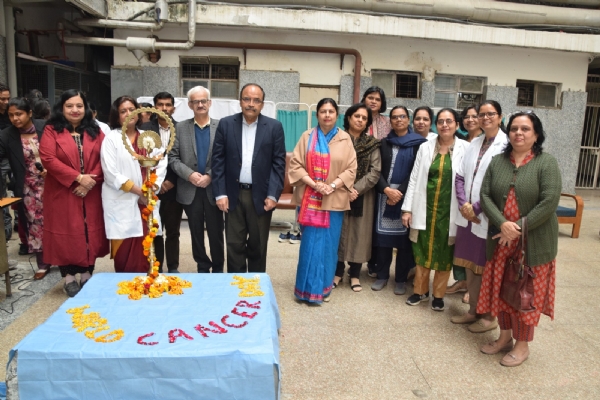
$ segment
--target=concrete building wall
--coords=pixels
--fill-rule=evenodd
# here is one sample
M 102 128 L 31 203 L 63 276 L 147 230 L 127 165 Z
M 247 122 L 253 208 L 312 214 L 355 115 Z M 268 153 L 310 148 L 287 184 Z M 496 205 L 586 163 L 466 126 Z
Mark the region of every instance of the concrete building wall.
M 266 100 L 277 102 L 281 102 L 298 103 L 300 94 L 299 91 L 299 74 L 295 72 L 263 71 L 240 70 L 239 89 L 248 83 L 257 83 L 265 90 Z M 298 110 L 292 105 L 282 105 L 277 109 Z
M 555 109 L 533 109 L 543 121 L 548 138 L 545 148 L 559 160 L 563 174 L 563 190 L 574 193 L 577 163 L 585 110 L 588 55 L 583 53 L 436 41 L 411 38 L 398 38 L 358 35 L 350 35 L 279 31 L 252 31 L 229 28 L 212 28 L 198 27 L 197 38 L 233 42 L 271 43 L 357 49 L 362 55 L 360 94 L 372 84 L 371 71 L 378 70 L 417 72 L 421 74 L 421 91 L 419 99 L 388 98 L 388 107 L 401 104 L 413 109 L 421 105 L 433 106 L 435 94 L 434 80 L 437 74 L 451 74 L 486 78 L 484 98 L 500 101 L 506 114 L 522 108 L 517 105 L 517 79 L 561 84 L 561 105 Z M 339 86 L 339 103 L 345 105 L 353 104 L 353 90 L 354 56 L 345 56 L 342 63 L 340 55 L 283 51 L 247 50 L 245 58 L 242 49 L 207 48 L 196 47 L 187 52 L 162 51 L 162 59 L 155 65 L 143 59 L 139 62 L 125 48 L 115 48 L 115 66 L 113 70 L 113 98 L 127 88 L 134 90 L 130 94 L 138 95 L 140 89 L 147 96 L 160 89 L 175 88 L 181 97 L 179 77 L 180 57 L 209 56 L 222 56 L 237 57 L 240 61 L 239 85 L 254 81 L 264 86 L 268 100 L 276 102 L 299 102 L 299 85 L 318 85 Z M 160 39 L 181 40 L 184 29 L 166 28 L 159 32 Z M 114 37 L 125 38 L 129 35 L 139 36 L 139 32 L 118 30 Z M 133 85 L 117 84 L 123 80 L 130 80 Z
M 243 30 L 198 27 L 197 40 L 213 40 L 243 43 L 244 42 L 269 43 L 357 49 L 363 57 L 361 76 L 370 76 L 372 69 L 417 72 L 427 75 L 434 74 L 454 74 L 487 77 L 487 84 L 498 86 L 515 86 L 517 79 L 561 83 L 563 91 L 585 91 L 588 58 L 588 54 L 523 48 L 518 48 L 414 39 L 335 34 L 299 33 L 272 31 L 250 32 Z M 242 63 L 240 68 L 245 70 L 294 71 L 300 73 L 300 84 L 326 85 L 339 84 L 342 76 L 353 74 L 354 57 L 346 56 L 341 69 L 339 54 L 326 54 L 279 51 L 247 50 L 245 63 L 242 49 L 197 48 L 185 52 L 186 57 L 213 55 L 238 57 Z M 179 68 L 181 52 L 173 51 L 162 51 L 162 57 L 158 64 L 153 64 L 144 59 L 139 62 L 126 48 L 115 48 L 115 65 L 154 66 Z M 181 40 L 185 33 L 184 29 L 166 28 L 157 33 L 160 39 L 171 40 Z M 115 37 L 120 38 L 140 35 L 139 31 L 116 30 Z

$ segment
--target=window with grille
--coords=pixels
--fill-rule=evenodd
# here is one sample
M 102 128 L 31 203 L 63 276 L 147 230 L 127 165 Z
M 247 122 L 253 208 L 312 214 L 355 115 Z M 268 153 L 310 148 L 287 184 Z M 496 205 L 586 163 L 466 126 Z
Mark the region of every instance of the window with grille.
M 461 109 L 468 105 L 481 102 L 483 94 L 486 78 L 482 77 L 461 76 L 453 75 L 436 75 L 434 83 L 435 89 L 434 107 Z
M 529 81 L 521 80 L 517 80 L 516 84 L 518 91 L 517 106 L 548 108 L 556 108 L 559 106 L 560 84 Z
M 239 59 L 230 57 L 210 57 L 185 58 L 181 58 L 181 71 L 182 83 L 181 92 L 182 96 L 186 96 L 188 90 L 196 86 L 203 86 L 210 90 L 212 97 L 237 99 L 238 95 L 239 77 Z
M 372 73 L 372 84 L 383 89 L 387 97 L 406 98 L 412 98 L 416 99 L 420 98 L 420 74 L 416 73 L 391 71 L 374 71 Z

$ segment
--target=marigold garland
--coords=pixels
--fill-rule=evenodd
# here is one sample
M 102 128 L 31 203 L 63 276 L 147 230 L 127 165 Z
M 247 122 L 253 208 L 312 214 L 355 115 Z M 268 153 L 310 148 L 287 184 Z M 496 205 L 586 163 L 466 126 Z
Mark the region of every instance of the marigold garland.
M 66 312 L 72 315 L 73 328 L 74 328 L 79 332 L 83 332 L 86 337 L 97 342 L 108 343 L 120 340 L 124 335 L 123 329 L 117 329 L 98 337 L 95 337 L 95 333 L 112 329 L 108 326 L 106 318 L 102 318 L 98 312 L 91 312 L 84 315 L 84 311 L 89 308 L 89 305 L 83 305 L 85 306 L 68 309 Z
M 157 298 L 162 296 L 165 292 L 171 295 L 179 295 L 183 294 L 183 289 L 192 287 L 192 283 L 183 279 L 174 276 L 158 274 L 158 266 L 154 265 L 151 275 L 134 277 L 131 281 L 123 281 L 118 283 L 119 290 L 116 293 L 122 295 L 127 294 L 130 300 L 138 300 L 145 296 L 152 298 Z

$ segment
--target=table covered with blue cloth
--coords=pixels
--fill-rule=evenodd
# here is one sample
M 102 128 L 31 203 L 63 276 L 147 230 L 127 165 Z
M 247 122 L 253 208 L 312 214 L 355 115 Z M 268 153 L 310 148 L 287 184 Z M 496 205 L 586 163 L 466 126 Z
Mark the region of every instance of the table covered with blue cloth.
M 192 283 L 192 287 L 184 289 L 184 295 L 169 295 L 165 293 L 159 298 L 144 297 L 135 301 L 117 293 L 119 282 L 132 279 L 140 274 L 101 273 L 95 275 L 74 298 L 70 298 L 45 322 L 24 338 L 10 353 L 7 373 L 8 399 L 215 399 L 278 399 L 280 374 L 278 331 L 280 324 L 278 308 L 269 276 L 265 274 L 238 274 L 244 278 L 260 277 L 262 296 L 240 297 L 242 290 L 233 283 L 233 274 L 182 274 L 176 275 Z M 67 310 L 87 306 L 84 316 L 97 311 L 111 328 L 95 334 L 95 338 L 121 328 L 125 334 L 118 340 L 106 343 L 98 342 L 73 328 L 72 315 Z M 10 373 L 16 372 L 19 393 L 11 392 Z

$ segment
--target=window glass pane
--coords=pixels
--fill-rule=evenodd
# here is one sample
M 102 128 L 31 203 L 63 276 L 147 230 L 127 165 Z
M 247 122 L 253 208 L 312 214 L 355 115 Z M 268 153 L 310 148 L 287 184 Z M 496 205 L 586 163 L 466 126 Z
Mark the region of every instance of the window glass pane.
M 535 84 L 521 81 L 517 81 L 518 93 L 517 105 L 522 106 L 533 107 L 534 92 Z
M 482 93 L 483 89 L 483 78 L 472 78 L 460 77 L 460 86 L 459 90 L 462 92 L 469 92 Z
M 192 78 L 209 79 L 209 64 L 196 64 L 182 63 L 182 78 Z
M 455 108 L 456 104 L 456 93 L 452 93 L 436 92 L 435 95 L 434 103 L 434 107 L 439 107 L 443 108 L 446 107 L 450 107 Z
M 211 64 L 211 79 L 238 79 L 238 66 L 231 65 Z
M 407 98 L 419 98 L 418 87 L 418 76 L 414 75 L 396 74 L 396 97 Z
M 182 96 L 186 96 L 188 91 L 192 88 L 196 86 L 202 86 L 208 89 L 208 81 L 194 80 L 183 80 L 183 91 Z
M 236 99 L 238 95 L 237 90 L 238 92 L 238 83 L 236 82 L 214 81 L 211 81 L 211 96 L 219 98 L 227 98 Z
M 544 107 L 556 107 L 556 96 L 557 86 L 553 85 L 549 85 L 537 84 L 537 106 Z
M 460 93 L 459 92 L 458 97 L 457 109 L 461 110 L 465 107 L 469 105 L 478 104 L 482 101 L 482 95 L 480 94 L 474 94 Z
M 437 75 L 435 78 L 435 82 L 434 82 L 436 91 L 437 90 L 456 90 L 457 83 L 456 81 L 456 77 Z
M 372 72 L 372 85 L 380 87 L 383 90 L 387 97 L 396 97 L 393 84 L 393 73 L 378 73 Z

